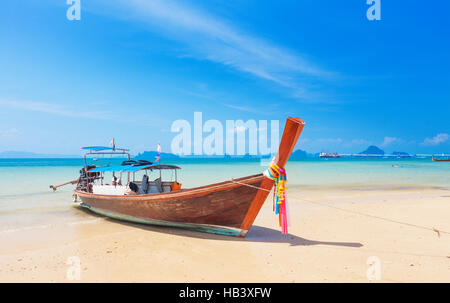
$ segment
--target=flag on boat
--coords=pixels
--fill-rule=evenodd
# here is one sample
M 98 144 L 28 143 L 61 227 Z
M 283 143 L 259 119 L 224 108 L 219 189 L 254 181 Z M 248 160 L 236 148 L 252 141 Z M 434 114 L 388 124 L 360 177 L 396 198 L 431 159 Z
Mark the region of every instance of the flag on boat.
M 272 159 L 270 167 L 263 173 L 265 177 L 275 182 L 274 198 L 273 203 L 273 209 L 275 214 L 279 215 L 279 224 L 282 229 L 282 234 L 288 234 L 288 224 L 287 205 L 286 188 L 287 178 L 285 169 L 275 164 Z
M 112 144 L 112 150 L 115 151 L 115 143 L 114 138 L 113 138 L 110 143 L 111 146 Z
M 157 150 L 156 161 L 158 161 L 159 163 L 160 159 L 160 154 L 162 150 L 160 145 L 158 142 Z

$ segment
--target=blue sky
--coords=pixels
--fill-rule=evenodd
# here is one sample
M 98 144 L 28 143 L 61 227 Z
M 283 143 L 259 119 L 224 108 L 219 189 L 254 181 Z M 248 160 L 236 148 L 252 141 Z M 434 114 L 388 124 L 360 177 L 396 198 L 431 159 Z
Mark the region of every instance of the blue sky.
M 341 1 L 311 1 L 211 0 L 207 1 L 175 0 L 81 0 L 81 21 L 69 21 L 66 17 L 67 3 L 62 0 L 2 2 L 0 10 L 0 151 L 11 150 L 32 151 L 43 153 L 78 154 L 82 145 L 107 144 L 114 137 L 118 146 L 130 147 L 133 151 L 154 150 L 159 141 L 166 152 L 175 134 L 170 132 L 171 123 L 178 119 L 193 120 L 193 111 L 202 111 L 204 120 L 284 120 L 288 116 L 297 116 L 305 120 L 306 126 L 297 147 L 312 152 L 358 152 L 373 144 L 387 151 L 407 151 L 413 153 L 450 153 L 450 22 L 448 17 L 450 3 L 445 1 L 383 0 L 381 4 L 381 21 L 370 21 L 365 17 L 368 6 L 365 0 Z

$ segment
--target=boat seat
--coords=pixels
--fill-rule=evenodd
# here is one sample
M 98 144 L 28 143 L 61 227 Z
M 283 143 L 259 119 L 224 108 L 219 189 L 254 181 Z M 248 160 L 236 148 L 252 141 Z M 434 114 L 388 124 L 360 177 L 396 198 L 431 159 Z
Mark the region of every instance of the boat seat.
M 171 186 L 172 191 L 176 191 L 181 190 L 181 188 L 182 184 L 175 181 L 174 181 L 172 185 Z
M 173 191 L 172 187 L 174 182 L 161 181 L 161 180 L 162 179 L 158 178 L 154 180 L 156 181 L 148 181 L 147 184 L 147 191 L 144 193 L 142 188 L 142 184 L 146 183 L 144 182 L 138 181 L 130 182 L 134 184 L 138 187 L 138 189 L 137 194 L 151 194 L 164 193 Z
M 147 175 L 144 175 L 140 186 L 139 185 L 139 189 L 138 194 L 146 194 L 149 188 L 148 177 Z
M 134 191 L 136 194 L 139 190 L 139 187 L 136 183 L 132 182 L 130 182 L 129 185 L 130 190 Z
M 171 192 L 172 190 L 172 182 L 162 182 L 162 192 Z
M 149 191 L 149 193 L 161 193 L 163 192 L 161 178 L 157 178 L 152 182 L 150 182 Z
M 158 178 L 154 180 L 156 186 L 159 193 L 162 193 L 163 192 L 162 183 L 161 177 Z

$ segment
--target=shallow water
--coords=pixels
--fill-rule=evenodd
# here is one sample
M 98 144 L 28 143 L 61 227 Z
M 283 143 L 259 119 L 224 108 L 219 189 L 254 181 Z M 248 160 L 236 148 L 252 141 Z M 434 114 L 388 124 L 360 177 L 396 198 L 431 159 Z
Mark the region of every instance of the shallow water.
M 74 224 L 94 219 L 88 214 L 73 207 L 72 198 L 73 185 L 69 185 L 54 192 L 48 186 L 76 179 L 83 164 L 83 159 L 0 159 L 0 232 L 11 232 L 23 228 L 45 226 L 49 224 Z M 450 162 L 434 162 L 429 159 L 345 159 L 316 160 L 290 161 L 286 167 L 288 175 L 288 188 L 294 189 L 323 190 L 329 188 L 348 190 L 368 190 L 414 188 L 440 188 L 444 190 L 450 190 Z M 230 160 L 212 159 L 208 160 L 192 159 L 182 159 L 169 162 L 183 167 L 178 174 L 178 180 L 187 188 L 223 181 L 248 175 L 261 173 L 266 167 L 266 163 L 262 163 L 258 160 Z M 109 165 L 119 164 L 120 160 L 109 159 Z M 174 178 L 169 172 L 165 172 L 166 178 Z M 160 176 L 153 173 L 150 179 Z

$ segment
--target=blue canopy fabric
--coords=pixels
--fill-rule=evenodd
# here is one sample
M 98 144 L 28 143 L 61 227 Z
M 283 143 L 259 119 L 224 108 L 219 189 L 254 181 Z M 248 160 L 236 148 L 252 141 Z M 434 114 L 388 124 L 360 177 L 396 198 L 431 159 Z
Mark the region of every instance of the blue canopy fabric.
M 113 166 L 97 167 L 93 169 L 89 170 L 89 172 L 135 172 L 146 168 L 149 166 L 138 166 L 124 165 L 120 165 L 118 166 Z
M 136 172 L 138 171 L 148 169 L 146 170 L 165 169 L 180 169 L 180 167 L 173 165 L 148 165 L 140 166 L 124 165 L 120 165 L 118 166 L 113 166 L 97 167 L 90 170 L 88 171 L 91 172 Z
M 86 150 L 99 151 L 108 150 L 112 150 L 112 148 L 110 147 L 96 146 L 93 146 L 89 147 L 82 147 L 82 149 Z
M 173 165 L 154 165 L 149 168 L 149 169 L 153 170 L 158 169 L 181 169 L 180 167 Z

